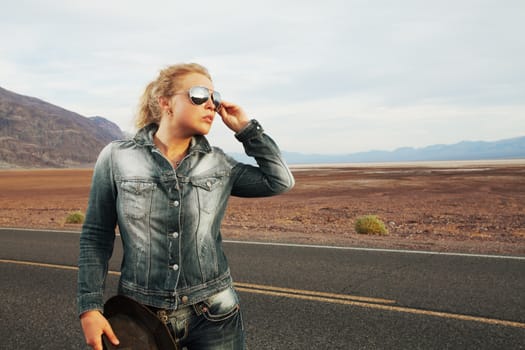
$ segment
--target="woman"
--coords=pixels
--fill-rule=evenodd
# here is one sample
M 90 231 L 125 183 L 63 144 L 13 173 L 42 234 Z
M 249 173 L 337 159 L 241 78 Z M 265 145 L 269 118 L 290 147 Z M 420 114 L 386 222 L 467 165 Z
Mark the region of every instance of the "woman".
M 132 140 L 111 142 L 100 154 L 95 167 L 87 212 L 80 240 L 78 295 L 78 308 L 86 341 L 93 349 L 102 349 L 101 338 L 103 334 L 114 344 L 118 344 L 118 337 L 102 314 L 103 304 L 103 288 L 114 243 L 115 228 L 118 224 L 124 250 L 118 293 L 135 300 L 168 319 L 168 325 L 180 346 L 192 349 L 244 349 L 244 330 L 237 295 L 234 291 L 227 261 L 222 248 L 220 228 L 229 196 L 256 197 L 275 195 L 291 189 L 295 182 L 281 156 L 278 147 L 255 120 L 249 120 L 243 109 L 232 103 L 221 100 L 220 95 L 214 88 L 208 71 L 198 64 L 178 64 L 162 70 L 157 79 L 148 85 L 142 98 L 136 123 L 139 131 Z M 257 161 L 258 167 L 237 162 L 217 148 L 211 147 L 205 137 L 214 121 L 216 112 L 243 145 L 247 154 Z

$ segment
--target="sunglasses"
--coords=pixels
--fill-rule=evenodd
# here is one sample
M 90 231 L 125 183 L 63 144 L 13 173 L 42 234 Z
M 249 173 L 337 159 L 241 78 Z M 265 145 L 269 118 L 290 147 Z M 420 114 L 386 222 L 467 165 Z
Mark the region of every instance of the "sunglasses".
M 201 86 L 195 86 L 187 90 L 188 95 L 191 102 L 195 105 L 201 105 L 207 102 L 210 96 L 217 112 L 221 104 L 221 96 L 219 92 L 215 91 L 210 94 L 210 90 L 208 88 Z M 179 94 L 186 93 L 186 91 L 182 92 L 176 93 L 174 94 Z

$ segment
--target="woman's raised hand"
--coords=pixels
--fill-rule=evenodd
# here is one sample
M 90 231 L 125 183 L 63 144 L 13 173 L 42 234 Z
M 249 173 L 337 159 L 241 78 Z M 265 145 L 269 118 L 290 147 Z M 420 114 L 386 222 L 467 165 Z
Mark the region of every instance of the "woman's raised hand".
M 223 121 L 226 126 L 236 133 L 238 132 L 248 124 L 249 118 L 241 107 L 235 104 L 226 101 L 222 101 L 221 105 L 217 111 L 222 118 Z

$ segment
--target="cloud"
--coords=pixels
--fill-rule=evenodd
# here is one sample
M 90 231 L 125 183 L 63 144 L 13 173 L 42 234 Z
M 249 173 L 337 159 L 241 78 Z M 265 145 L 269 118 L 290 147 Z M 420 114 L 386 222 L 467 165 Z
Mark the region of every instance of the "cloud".
M 197 61 L 208 67 L 213 76 L 215 85 L 224 98 L 240 104 L 262 123 L 286 150 L 331 153 L 335 150 L 347 152 L 455 142 L 465 139 L 495 139 L 525 134 L 524 102 L 525 98 L 525 42 L 521 37 L 525 29 L 523 1 L 472 0 L 423 2 L 414 0 L 389 1 L 335 0 L 308 2 L 296 0 L 247 3 L 239 0 L 222 2 L 204 1 L 198 7 L 189 2 L 151 0 L 147 3 L 138 1 L 21 0 L 5 4 L 0 15 L 0 86 L 20 93 L 38 97 L 84 115 L 103 115 L 129 130 L 141 90 L 164 66 L 181 61 Z M 229 131 L 216 124 L 210 137 L 227 150 L 239 148 Z

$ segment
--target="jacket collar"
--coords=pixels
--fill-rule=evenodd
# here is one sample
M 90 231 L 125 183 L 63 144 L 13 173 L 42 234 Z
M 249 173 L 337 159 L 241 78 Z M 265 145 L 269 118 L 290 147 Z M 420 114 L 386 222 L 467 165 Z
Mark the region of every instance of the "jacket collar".
M 153 137 L 158 129 L 158 124 L 151 123 L 138 131 L 134 137 L 134 141 L 139 145 L 152 147 L 156 147 L 153 141 Z M 197 135 L 192 138 L 190 146 L 189 153 L 196 151 L 196 152 L 211 153 L 212 149 L 208 141 L 205 136 L 201 135 Z

